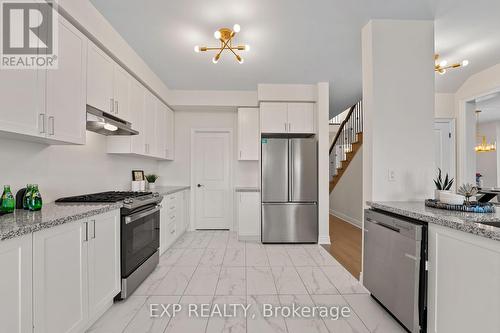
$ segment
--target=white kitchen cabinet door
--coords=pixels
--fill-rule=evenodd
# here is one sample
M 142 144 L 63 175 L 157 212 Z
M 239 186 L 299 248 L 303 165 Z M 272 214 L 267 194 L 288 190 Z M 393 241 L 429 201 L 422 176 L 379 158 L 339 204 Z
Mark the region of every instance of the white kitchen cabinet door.
M 288 133 L 315 133 L 314 118 L 314 103 L 288 103 Z
M 500 275 L 500 242 L 464 232 L 455 230 L 445 227 L 429 224 L 429 243 L 428 298 L 429 302 L 428 315 L 428 332 L 439 333 L 499 332 L 500 324 L 500 285 L 497 280 Z
M 129 112 L 130 116 L 130 120 L 132 124 L 133 129 L 139 132 L 139 134 L 130 137 L 131 143 L 131 152 L 137 154 L 145 154 L 145 141 L 144 124 L 145 92 L 145 88 L 139 82 L 132 78 L 130 88 L 130 108 Z
M 264 102 L 260 104 L 260 125 L 262 133 L 286 133 L 288 130 L 287 107 L 287 103 Z
M 4 132 L 13 133 L 35 137 L 45 137 L 46 133 L 45 114 L 45 70 L 1 70 L 0 77 L 0 99 L 1 103 L 0 112 L 0 131 Z
M 130 102 L 129 98 L 130 94 L 130 86 L 131 78 L 129 74 L 122 68 L 119 65 L 115 64 L 114 69 L 114 77 L 113 81 L 114 93 L 114 104 L 113 111 L 115 116 L 126 121 L 130 121 Z
M 158 99 L 150 92 L 146 90 L 145 101 L 145 106 L 143 124 L 144 124 L 143 128 L 145 135 L 145 145 L 146 155 L 151 156 L 157 156 L 157 136 L 156 129 L 157 115 L 157 111 Z
M 258 160 L 259 140 L 259 108 L 238 108 L 238 160 Z
M 238 192 L 237 196 L 238 218 L 238 233 L 239 237 L 256 239 L 256 238 L 260 237 L 261 232 L 260 213 L 260 192 Z
M 167 157 L 167 135 L 168 137 L 167 128 L 167 116 L 168 108 L 162 103 L 158 100 L 157 104 L 156 123 L 155 122 L 156 128 L 156 145 L 157 157 L 164 159 L 168 158 Z
M 86 109 L 87 39 L 83 34 L 67 21 L 63 18 L 59 16 L 58 21 L 59 47 L 58 56 L 58 68 L 55 70 L 47 70 L 46 103 L 47 138 L 67 143 L 84 144 L 86 136 Z
M 87 104 L 92 106 L 107 113 L 114 114 L 114 89 L 113 82 L 115 62 L 94 44 L 89 41 L 88 44 L 87 69 Z
M 167 160 L 174 160 L 175 156 L 175 118 L 174 111 L 167 107 L 167 134 L 166 141 L 167 157 L 166 155 Z
M 0 327 L 2 332 L 21 333 L 31 333 L 33 328 L 32 315 L 32 234 L 28 234 L 17 238 L 0 241 L 0 265 L 1 269 L 0 284 Z
M 88 222 L 89 224 L 88 260 L 89 292 L 89 317 L 91 321 L 96 320 L 110 306 L 113 299 L 120 291 L 120 280 L 121 276 L 120 265 L 120 218 L 119 211 L 117 210 L 90 218 Z
M 88 226 L 86 221 L 75 221 L 33 233 L 33 295 L 34 333 L 59 333 L 82 332 L 88 320 L 88 265 L 87 261 L 88 251 Z

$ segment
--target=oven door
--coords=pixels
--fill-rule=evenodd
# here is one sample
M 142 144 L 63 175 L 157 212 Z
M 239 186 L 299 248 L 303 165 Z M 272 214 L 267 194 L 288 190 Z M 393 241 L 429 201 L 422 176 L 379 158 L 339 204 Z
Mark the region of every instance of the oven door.
M 121 246 L 121 273 L 123 279 L 127 277 L 153 254 L 158 250 L 159 246 L 160 206 L 155 204 L 133 211 L 126 215 L 122 215 Z

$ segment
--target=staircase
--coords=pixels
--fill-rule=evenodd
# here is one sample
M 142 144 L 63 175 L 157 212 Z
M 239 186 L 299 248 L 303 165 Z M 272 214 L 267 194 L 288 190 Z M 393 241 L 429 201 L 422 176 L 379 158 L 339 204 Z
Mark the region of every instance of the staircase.
M 352 106 L 341 123 L 338 131 L 330 147 L 329 153 L 330 155 L 330 178 L 329 189 L 331 193 L 361 146 L 363 141 L 363 116 L 362 101 L 360 101 Z

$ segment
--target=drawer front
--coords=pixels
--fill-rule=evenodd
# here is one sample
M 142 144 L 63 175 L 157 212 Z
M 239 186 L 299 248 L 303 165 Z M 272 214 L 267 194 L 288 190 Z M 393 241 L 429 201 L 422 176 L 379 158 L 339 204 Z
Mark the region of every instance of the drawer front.
M 169 214 L 177 209 L 178 203 L 177 198 L 178 200 L 178 198 L 176 194 L 172 194 L 172 195 L 167 196 L 166 200 L 167 210 Z

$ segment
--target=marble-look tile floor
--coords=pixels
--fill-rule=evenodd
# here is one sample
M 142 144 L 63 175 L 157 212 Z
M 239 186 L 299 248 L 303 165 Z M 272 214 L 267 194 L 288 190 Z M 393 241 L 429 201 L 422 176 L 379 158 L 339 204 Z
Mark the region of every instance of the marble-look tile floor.
M 196 231 L 185 233 L 161 256 L 159 266 L 127 300 L 115 303 L 87 332 L 98 333 L 128 332 L 133 333 L 170 333 L 225 332 L 272 333 L 276 332 L 303 333 L 325 332 L 338 333 L 354 332 L 358 333 L 377 332 L 384 333 L 405 332 L 401 326 L 382 308 L 372 299 L 364 287 L 325 250 L 319 245 L 265 245 L 255 242 L 238 241 L 236 233 L 227 231 Z M 272 304 L 276 306 L 294 304 L 305 306 L 348 306 L 351 311 L 349 317 L 334 320 L 327 318 L 288 318 L 263 316 L 262 304 Z M 188 316 L 187 303 L 215 305 L 232 304 L 250 305 L 247 315 L 239 308 L 235 317 L 214 316 L 209 318 Z M 150 313 L 150 304 L 176 304 L 187 305 L 174 317 L 151 318 Z

